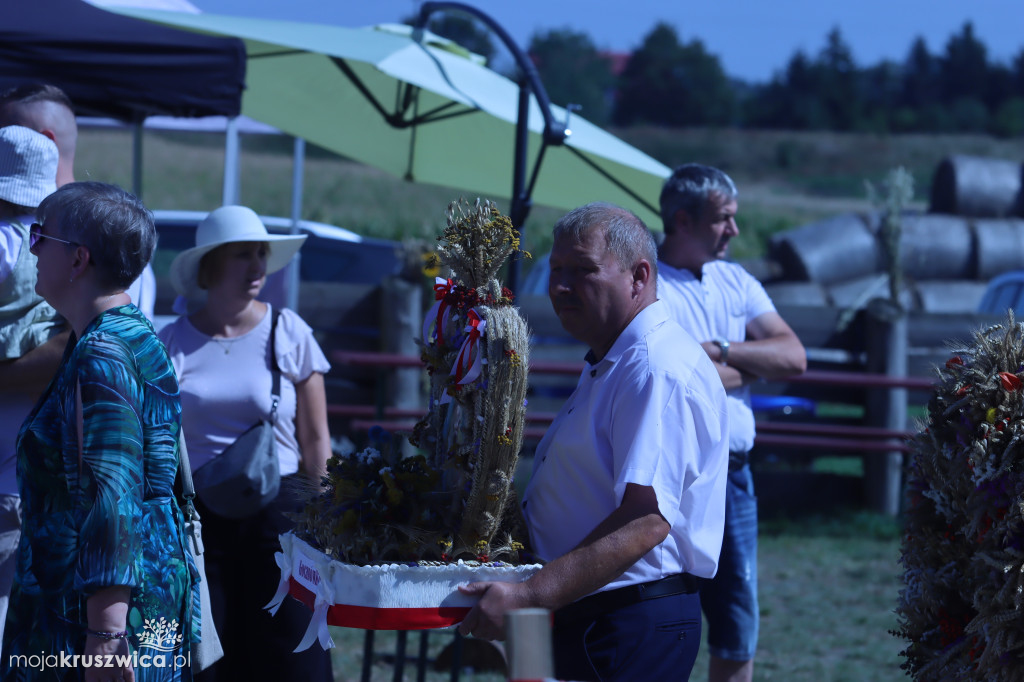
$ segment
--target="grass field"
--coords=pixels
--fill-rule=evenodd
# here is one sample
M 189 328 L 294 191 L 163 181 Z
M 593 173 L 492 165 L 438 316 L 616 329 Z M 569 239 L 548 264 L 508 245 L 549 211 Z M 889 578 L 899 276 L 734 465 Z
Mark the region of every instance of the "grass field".
M 817 682 L 881 682 L 903 679 L 898 653 L 902 645 L 887 632 L 897 626 L 893 612 L 899 587 L 899 522 L 857 513 L 838 512 L 810 518 L 762 523 L 760 562 L 762 629 L 756 679 Z M 865 180 L 876 181 L 897 164 L 909 168 L 917 182 L 916 208 L 925 208 L 932 171 L 941 159 L 952 152 L 1022 160 L 1022 140 L 1000 140 L 979 136 L 888 136 L 722 130 L 679 130 L 633 129 L 619 132 L 627 140 L 669 165 L 696 160 L 726 168 L 740 184 L 740 236 L 734 243 L 734 258 L 759 256 L 769 234 L 843 211 L 870 209 L 863 187 Z M 408 183 L 313 149 L 305 167 L 304 217 L 340 225 L 368 236 L 431 241 L 442 226 L 445 205 L 461 195 L 455 190 Z M 151 208 L 208 210 L 220 205 L 224 154 L 220 137 L 162 133 L 145 135 L 143 198 Z M 291 166 L 288 140 L 253 137 L 243 141 L 241 200 L 263 214 L 289 214 Z M 76 167 L 78 178 L 131 184 L 131 136 L 125 131 L 84 130 L 81 137 Z M 335 629 L 336 680 L 359 680 L 363 640 L 361 632 Z M 550 227 L 562 212 L 536 206 L 529 220 L 524 248 L 543 254 L 548 248 Z M 375 662 L 373 680 L 393 680 L 389 663 L 383 660 Z M 706 680 L 707 652 L 702 652 L 692 679 Z M 380 633 L 377 651 L 393 651 L 393 633 Z M 843 457 L 841 474 L 859 476 L 855 460 Z M 464 675 L 462 679 L 501 680 L 502 675 Z M 446 636 L 433 636 L 435 649 L 446 643 Z M 431 673 L 429 680 L 447 680 L 448 673 Z M 405 679 L 415 679 L 413 670 L 407 667 Z M 418 640 L 410 637 L 410 653 Z

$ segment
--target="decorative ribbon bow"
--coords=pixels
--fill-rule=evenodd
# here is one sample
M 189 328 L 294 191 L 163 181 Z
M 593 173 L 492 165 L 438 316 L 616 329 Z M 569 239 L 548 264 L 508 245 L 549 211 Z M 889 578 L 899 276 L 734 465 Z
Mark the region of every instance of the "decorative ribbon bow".
M 438 344 L 444 339 L 444 323 L 450 315 L 449 305 L 445 300 L 446 295 L 454 290 L 457 285 L 453 283 L 451 279 L 436 277 L 434 286 L 435 302 L 425 317 L 422 331 L 424 344 L 430 344 L 432 340 L 431 335 L 433 329 Z
M 314 641 L 318 641 L 322 649 L 326 650 L 335 646 L 328 627 L 327 617 L 329 610 L 335 603 L 336 597 L 333 587 L 333 568 L 327 558 L 321 555 L 314 557 L 303 555 L 304 559 L 313 563 L 320 577 L 313 590 L 315 594 L 314 609 L 309 625 L 302 639 L 293 652 L 297 653 L 308 649 Z
M 468 322 L 464 330 L 468 334 L 460 349 L 455 363 L 452 368 L 451 373 L 455 378 L 455 386 L 462 386 L 471 383 L 477 379 L 482 371 L 482 366 L 484 362 L 482 348 L 480 348 L 480 341 L 486 330 L 486 321 L 480 317 L 476 309 L 472 308 L 468 312 L 467 316 Z
M 290 559 L 283 552 L 276 552 L 274 558 L 278 566 L 281 570 L 281 578 L 277 590 L 271 600 L 263 608 L 269 611 L 272 616 L 276 614 L 284 599 L 289 593 L 291 569 Z
M 297 653 L 306 650 L 312 645 L 314 641 L 318 641 L 322 649 L 326 650 L 335 646 L 329 632 L 327 620 L 328 611 L 335 601 L 335 594 L 329 577 L 330 573 L 321 573 L 323 578 L 317 586 L 314 607 L 314 612 L 309 625 L 302 639 L 293 652 Z

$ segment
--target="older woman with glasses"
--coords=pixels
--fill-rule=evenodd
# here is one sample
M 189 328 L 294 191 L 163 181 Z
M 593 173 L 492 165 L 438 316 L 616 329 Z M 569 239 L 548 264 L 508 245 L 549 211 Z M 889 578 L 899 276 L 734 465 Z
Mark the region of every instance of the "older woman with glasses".
M 67 184 L 41 202 L 29 239 L 38 264 L 36 291 L 68 321 L 73 331 L 58 372 L 23 425 L 18 439 L 17 470 L 24 519 L 17 568 L 4 636 L 3 679 L 64 679 L 69 669 L 28 670 L 27 660 L 74 660 L 60 657 L 81 654 L 75 675 L 85 679 L 191 680 L 188 660 L 198 597 L 182 516 L 172 490 L 177 472 L 180 407 L 177 380 L 166 351 L 144 316 L 124 292 L 151 258 L 157 240 L 151 214 L 137 198 L 110 184 L 87 182 Z M 95 658 L 107 654 L 121 654 L 123 658 Z

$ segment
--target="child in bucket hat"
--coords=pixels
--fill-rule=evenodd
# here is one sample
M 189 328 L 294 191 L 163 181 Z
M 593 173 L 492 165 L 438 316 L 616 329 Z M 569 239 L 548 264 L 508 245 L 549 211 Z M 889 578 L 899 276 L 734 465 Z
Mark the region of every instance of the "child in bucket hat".
M 30 251 L 30 227 L 34 220 L 35 210 L 44 198 L 56 190 L 55 180 L 59 155 L 55 143 L 46 136 L 22 126 L 0 127 L 0 361 L 18 358 L 47 340 L 65 327 L 62 318 L 35 292 L 36 258 Z

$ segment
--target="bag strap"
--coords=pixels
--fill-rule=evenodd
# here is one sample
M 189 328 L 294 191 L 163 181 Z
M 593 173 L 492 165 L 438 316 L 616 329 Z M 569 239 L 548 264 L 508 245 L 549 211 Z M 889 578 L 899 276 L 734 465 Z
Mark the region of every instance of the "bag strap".
M 179 432 L 179 473 L 182 483 L 183 512 L 186 523 L 186 528 L 191 530 L 191 535 L 193 555 L 201 555 L 204 551 L 202 540 L 197 531 L 196 523 L 200 518 L 193 501 L 196 496 L 183 428 Z
M 182 485 L 182 497 L 185 503 L 187 520 L 194 518 L 195 512 L 193 501 L 196 496 L 192 477 L 190 464 L 183 427 L 179 430 L 179 473 L 181 477 Z
M 277 411 L 280 400 L 281 372 L 278 365 L 276 353 L 276 333 L 277 323 L 280 316 L 280 311 L 276 308 L 272 308 L 272 324 L 269 343 L 270 349 L 270 360 L 272 380 L 271 398 L 272 402 L 271 419 L 270 417 L 271 424 L 276 423 Z

